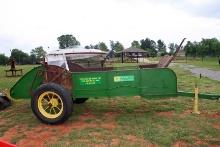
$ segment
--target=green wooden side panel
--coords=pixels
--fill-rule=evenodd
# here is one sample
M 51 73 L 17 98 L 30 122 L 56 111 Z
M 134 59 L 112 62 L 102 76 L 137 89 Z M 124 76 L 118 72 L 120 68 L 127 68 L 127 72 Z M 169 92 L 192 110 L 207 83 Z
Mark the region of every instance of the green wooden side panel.
M 165 68 L 149 68 L 147 69 L 143 69 L 121 70 L 110 71 L 90 72 L 80 72 L 72 73 L 72 79 L 73 87 L 71 91 L 73 97 L 76 98 L 101 97 L 127 96 L 134 96 L 139 95 L 143 97 L 150 98 L 164 97 L 175 96 L 187 96 L 194 97 L 194 93 L 181 92 L 177 92 L 177 78 L 175 73 L 171 69 Z M 15 99 L 26 99 L 31 98 L 31 93 L 42 84 L 43 76 L 40 72 L 44 70 L 44 66 L 40 66 L 34 68 L 27 73 L 11 88 L 10 93 L 11 97 Z M 219 99 L 220 95 L 208 94 L 199 94 L 199 97 L 203 98 L 214 99 Z
M 175 73 L 171 69 L 165 68 L 148 68 L 150 69 L 127 70 L 104 71 L 102 72 L 82 72 L 72 73 L 72 81 L 73 85 L 72 94 L 74 98 L 89 97 L 104 97 L 109 96 L 107 97 L 120 96 L 133 96 L 138 95 L 146 97 L 150 96 L 157 97 L 173 96 L 177 96 L 177 79 Z
M 43 70 L 43 67 L 41 66 L 37 67 L 36 67 L 31 70 L 18 80 L 16 84 L 11 88 L 10 92 L 10 96 L 15 99 L 26 99 L 31 98 L 31 91 L 35 90 L 38 87 L 42 84 L 43 76 L 39 74 L 38 73 L 37 75 L 38 71 Z
M 170 96 L 174 95 L 175 97 L 177 94 L 177 79 L 176 75 L 171 69 L 165 68 L 150 68 L 152 69 L 142 70 L 141 71 L 141 77 L 140 82 L 141 90 L 140 95 L 143 96 L 158 96 L 163 97 Z

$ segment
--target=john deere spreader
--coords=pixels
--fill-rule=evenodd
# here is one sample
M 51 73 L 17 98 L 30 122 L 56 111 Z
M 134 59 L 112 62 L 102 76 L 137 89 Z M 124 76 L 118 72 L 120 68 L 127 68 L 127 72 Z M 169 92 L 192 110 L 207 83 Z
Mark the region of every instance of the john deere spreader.
M 38 119 L 45 123 L 54 124 L 62 123 L 72 114 L 73 103 L 83 103 L 89 98 L 94 97 L 99 98 L 103 97 L 126 96 L 141 96 L 145 98 L 166 97 L 184 95 L 193 96 L 193 93 L 178 92 L 177 87 L 177 78 L 175 73 L 170 68 L 166 68 L 175 56 L 167 56 L 163 58 L 159 64 L 149 65 L 141 65 L 135 69 L 117 70 L 111 67 L 104 67 L 102 61 L 99 67 L 85 66 L 78 64 L 75 60 L 71 60 L 71 55 L 75 55 L 74 59 L 82 55 L 91 54 L 87 51 L 79 54 L 73 52 L 71 53 L 57 53 L 49 54 L 46 58 L 46 63 L 43 65 L 33 69 L 26 74 L 11 88 L 10 93 L 11 97 L 15 99 L 31 99 L 31 106 L 34 113 Z M 216 95 L 199 95 L 215 98 L 220 97 Z M 96 53 L 92 52 L 93 54 L 102 56 L 102 53 Z M 89 63 L 87 62 L 88 65 L 96 61 Z M 179 47 L 183 44 L 183 40 Z M 82 64 L 82 61 L 78 62 Z

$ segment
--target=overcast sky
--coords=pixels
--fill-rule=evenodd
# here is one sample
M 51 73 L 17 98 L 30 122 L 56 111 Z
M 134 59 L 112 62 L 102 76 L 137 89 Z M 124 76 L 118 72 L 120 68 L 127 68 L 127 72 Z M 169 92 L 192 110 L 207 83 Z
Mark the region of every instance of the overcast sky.
M 43 46 L 46 50 L 49 45 L 50 50 L 58 48 L 58 44 L 57 37 L 63 34 L 72 34 L 80 41 L 82 46 L 91 44 L 95 44 L 102 41 L 109 45 L 109 40 L 120 41 L 125 47 L 129 47 L 133 40 L 140 40 L 148 37 L 156 41 L 161 38 L 167 44 L 171 42 L 178 43 L 185 37 L 189 40 L 194 41 L 194 40 L 199 41 L 203 38 L 210 38 L 215 37 L 220 40 L 220 0 L 0 0 L 0 53 L 10 54 L 10 49 L 17 48 L 29 53 L 34 48 L 38 46 Z

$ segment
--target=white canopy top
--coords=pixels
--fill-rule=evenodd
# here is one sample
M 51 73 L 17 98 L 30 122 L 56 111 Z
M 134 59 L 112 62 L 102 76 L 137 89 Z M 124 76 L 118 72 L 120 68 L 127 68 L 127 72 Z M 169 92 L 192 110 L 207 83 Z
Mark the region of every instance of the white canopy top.
M 104 55 L 108 52 L 104 52 L 102 51 L 97 49 L 93 49 L 77 48 L 70 48 L 66 49 L 60 49 L 52 51 L 51 51 L 46 55 L 45 60 L 48 64 L 49 65 L 54 65 L 62 67 L 67 69 L 68 71 L 69 69 L 67 62 L 67 57 L 71 60 L 84 59 L 102 55 Z
M 98 49 L 92 49 L 78 48 L 69 48 L 67 49 L 60 49 L 51 51 L 46 55 L 52 55 L 65 54 L 69 54 L 74 53 L 72 54 L 77 53 L 89 53 L 87 54 L 91 53 L 106 54 L 107 52 L 102 51 Z

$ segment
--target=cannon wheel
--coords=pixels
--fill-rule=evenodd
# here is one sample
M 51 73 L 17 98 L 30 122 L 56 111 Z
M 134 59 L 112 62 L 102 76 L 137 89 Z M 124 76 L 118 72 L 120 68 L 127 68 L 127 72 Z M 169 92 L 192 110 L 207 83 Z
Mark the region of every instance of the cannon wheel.
M 88 100 L 88 98 L 75 98 L 77 99 L 73 100 L 73 103 L 77 104 L 81 104 Z
M 62 86 L 58 84 L 52 83 L 42 84 L 39 88 L 38 87 L 35 91 L 32 98 L 31 103 L 32 110 L 38 119 L 45 123 L 50 124 L 58 124 L 63 122 L 68 119 L 72 112 L 73 107 L 72 103 L 72 99 L 70 93 Z

